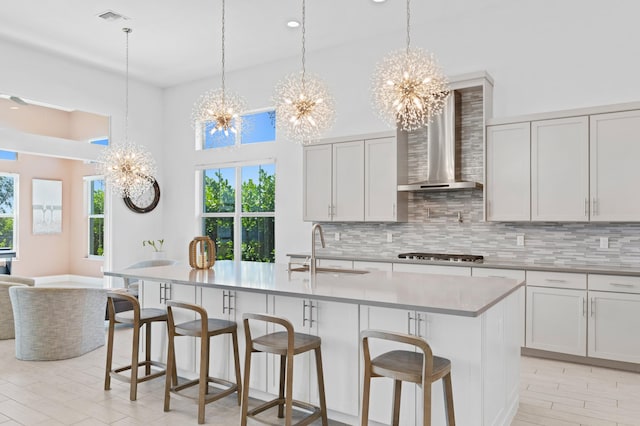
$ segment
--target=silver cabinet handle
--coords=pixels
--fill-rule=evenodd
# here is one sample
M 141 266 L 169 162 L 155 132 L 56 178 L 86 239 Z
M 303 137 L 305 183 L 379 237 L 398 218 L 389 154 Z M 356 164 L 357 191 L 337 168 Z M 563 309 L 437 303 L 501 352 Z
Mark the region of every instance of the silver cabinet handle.
M 586 316 L 586 307 L 587 303 L 586 302 L 586 298 L 584 297 L 582 297 L 582 313 L 583 317 Z
M 225 300 L 227 296 L 227 291 L 223 290 L 222 301 L 222 313 L 224 314 L 226 310 L 226 307 Z
M 308 305 L 307 304 L 305 300 L 303 300 L 303 323 L 302 321 L 303 327 L 306 325 L 307 318 L 306 317 L 306 309 Z
M 235 304 L 236 303 L 235 300 L 236 297 L 235 292 L 231 291 L 229 291 L 228 294 L 228 304 L 227 309 L 230 315 L 231 313 L 231 311 L 234 310 Z M 232 298 L 233 300 L 233 308 L 232 305 Z
M 490 278 L 506 278 L 506 276 L 490 275 L 487 276 Z
M 568 281 L 561 279 L 552 279 L 548 278 L 544 280 L 548 282 L 559 283 L 564 283 Z
M 163 283 L 160 283 L 159 292 L 159 303 L 162 304 L 163 304 L 164 300 L 163 295 L 165 291 Z
M 632 288 L 636 286 L 634 284 L 620 283 L 610 283 L 611 286 L 621 287 L 628 288 Z
M 411 331 L 411 321 L 417 319 L 411 316 L 411 312 L 407 312 L 407 334 L 412 334 Z
M 416 319 L 417 317 L 416 331 L 416 335 L 419 337 L 424 337 L 426 336 L 421 333 L 421 324 L 424 320 L 425 321 L 422 317 L 422 314 L 417 314 Z M 425 331 L 426 333 L 426 328 Z
M 331 218 L 332 212 L 331 204 L 328 204 L 328 217 Z
M 590 316 L 593 317 L 594 317 L 595 313 L 595 298 L 591 298 L 591 309 Z
M 597 211 L 597 203 L 596 198 L 593 198 L 592 201 L 592 214 L 593 216 L 597 216 L 598 212 Z
M 585 217 L 588 217 L 588 207 L 589 205 L 588 198 L 585 198 L 585 204 L 584 211 Z
M 396 216 L 396 203 L 393 203 L 393 207 L 392 205 L 393 210 L 392 215 L 395 220 Z
M 318 307 L 314 305 L 313 301 L 309 301 L 309 319 L 310 327 L 313 327 L 313 323 L 317 321 L 313 319 L 313 309 L 315 309 Z

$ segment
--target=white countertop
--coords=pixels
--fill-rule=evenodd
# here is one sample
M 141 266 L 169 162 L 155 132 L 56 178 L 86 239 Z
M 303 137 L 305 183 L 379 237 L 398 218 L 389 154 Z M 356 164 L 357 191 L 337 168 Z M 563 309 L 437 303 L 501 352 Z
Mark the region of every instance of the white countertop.
M 106 276 L 122 277 L 230 290 L 246 291 L 341 302 L 381 306 L 474 317 L 479 315 L 524 284 L 512 279 L 475 277 L 397 272 L 384 272 L 374 271 L 362 274 L 320 272 L 314 275 L 307 272 L 288 272 L 287 265 L 253 262 L 218 261 L 212 270 L 195 270 L 186 265 L 177 265 L 104 272 Z

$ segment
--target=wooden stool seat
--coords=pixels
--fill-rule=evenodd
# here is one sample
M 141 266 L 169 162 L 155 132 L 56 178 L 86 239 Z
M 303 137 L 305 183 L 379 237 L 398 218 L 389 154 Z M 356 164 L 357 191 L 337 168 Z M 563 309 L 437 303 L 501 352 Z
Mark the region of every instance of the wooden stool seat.
M 421 384 L 423 373 L 424 355 L 419 352 L 413 352 L 401 350 L 395 350 L 383 354 L 371 360 L 371 370 L 374 374 L 399 380 Z M 450 372 L 451 364 L 449 359 L 433 356 L 433 370 L 430 379 L 431 382 L 438 380 Z
M 423 426 L 431 426 L 431 384 L 437 380 L 442 379 L 445 401 L 445 406 L 448 426 L 455 426 L 455 421 L 451 377 L 451 362 L 447 359 L 439 357 L 433 355 L 430 347 L 424 339 L 412 335 L 376 330 L 364 330 L 361 334 L 364 363 L 364 378 L 362 402 L 361 426 L 368 426 L 368 416 L 371 378 L 386 377 L 394 380 L 394 397 L 391 424 L 395 426 L 399 426 L 402 380 L 415 383 L 422 387 L 423 395 Z M 394 350 L 384 353 L 372 359 L 369 348 L 369 339 L 377 339 L 391 341 L 415 346 L 418 351 Z
M 140 322 L 167 321 L 167 314 L 166 310 L 162 309 L 152 308 L 140 308 Z M 116 322 L 126 324 L 134 324 L 135 320 L 135 315 L 133 310 L 120 312 L 115 314 L 115 318 Z
M 169 342 L 167 368 L 175 369 L 176 362 L 175 357 L 175 338 L 179 336 L 187 336 L 200 338 L 200 371 L 197 379 L 178 384 L 177 377 L 171 377 L 167 375 L 165 386 L 164 411 L 170 411 L 170 392 L 172 392 L 198 401 L 198 423 L 202 425 L 205 421 L 205 405 L 227 396 L 237 391 L 238 406 L 240 405 L 242 388 L 240 375 L 239 358 L 237 338 L 237 323 L 230 321 L 213 318 L 208 318 L 207 311 L 200 306 L 188 303 L 173 301 L 169 300 L 167 304 Z M 236 383 L 223 379 L 209 376 L 210 344 L 211 337 L 230 333 L 233 345 L 235 368 Z M 192 311 L 200 319 L 175 324 L 173 310 L 177 308 Z M 209 383 L 214 383 L 224 386 L 224 390 L 213 394 L 209 394 Z M 198 393 L 196 397 L 181 393 L 185 389 L 198 385 Z
M 151 308 L 141 308 L 137 298 L 126 291 L 108 291 L 107 305 L 109 320 L 109 325 L 104 390 L 110 390 L 111 377 L 116 379 L 130 383 L 130 400 L 134 402 L 137 398 L 137 384 L 143 382 L 157 378 L 166 374 L 166 364 L 151 360 L 151 323 L 156 322 L 166 322 L 168 317 L 166 310 Z M 112 368 L 115 325 L 118 323 L 132 325 L 133 329 L 132 354 L 131 364 L 114 369 Z M 145 339 L 145 361 L 139 362 L 140 331 L 141 326 L 146 326 Z M 115 304 L 116 300 L 124 300 L 129 302 L 133 310 L 116 313 Z M 144 375 L 138 376 L 138 367 L 145 367 Z M 158 367 L 160 370 L 152 373 L 151 366 Z M 127 371 L 131 371 L 129 375 L 121 374 Z
M 288 332 L 276 332 L 253 339 L 253 346 L 255 351 L 271 353 L 279 355 L 286 355 L 288 348 Z M 321 343 L 320 337 L 302 333 L 294 332 L 293 351 L 294 355 L 300 354 L 316 348 L 320 347 Z
M 244 389 L 242 396 L 241 426 L 246 426 L 248 418 L 256 415 L 266 410 L 278 406 L 278 418 L 285 417 L 285 426 L 292 426 L 293 406 L 304 409 L 310 413 L 295 424 L 299 426 L 306 425 L 321 417 L 323 426 L 328 425 L 325 397 L 321 353 L 321 339 L 316 336 L 294 332 L 293 326 L 288 320 L 270 315 L 245 313 L 243 319 L 246 341 Z M 279 396 L 248 411 L 248 400 L 250 377 L 251 357 L 254 352 L 265 352 L 280 356 L 280 373 Z M 300 354 L 312 350 L 315 354 L 320 407 L 293 399 L 293 367 L 294 355 Z M 285 328 L 284 332 L 280 331 L 268 334 L 252 339 L 249 320 L 255 320 L 275 324 Z

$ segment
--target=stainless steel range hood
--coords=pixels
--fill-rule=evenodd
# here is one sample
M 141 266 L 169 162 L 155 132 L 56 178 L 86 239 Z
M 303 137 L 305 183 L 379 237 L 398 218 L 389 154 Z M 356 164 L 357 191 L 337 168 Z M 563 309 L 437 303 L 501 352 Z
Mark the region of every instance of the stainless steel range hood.
M 427 129 L 427 172 L 426 181 L 412 183 L 405 185 L 398 185 L 398 191 L 435 191 L 469 189 L 482 189 L 482 184 L 477 182 L 461 181 L 460 176 L 460 169 L 457 163 L 456 149 L 455 114 L 455 94 L 453 91 L 449 97 L 442 113 L 430 122 Z

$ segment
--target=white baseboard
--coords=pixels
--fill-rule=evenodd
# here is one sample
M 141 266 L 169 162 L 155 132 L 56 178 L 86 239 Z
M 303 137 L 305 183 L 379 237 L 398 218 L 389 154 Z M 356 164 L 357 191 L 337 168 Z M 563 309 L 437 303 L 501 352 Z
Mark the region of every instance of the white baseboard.
M 74 283 L 84 285 L 89 287 L 102 288 L 104 287 L 104 279 L 102 278 L 74 275 L 69 274 L 67 275 L 57 275 L 49 276 L 35 277 L 35 282 L 36 286 L 43 284 L 51 285 L 57 283 L 65 284 Z

